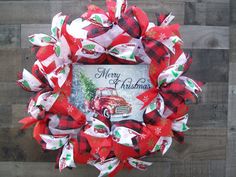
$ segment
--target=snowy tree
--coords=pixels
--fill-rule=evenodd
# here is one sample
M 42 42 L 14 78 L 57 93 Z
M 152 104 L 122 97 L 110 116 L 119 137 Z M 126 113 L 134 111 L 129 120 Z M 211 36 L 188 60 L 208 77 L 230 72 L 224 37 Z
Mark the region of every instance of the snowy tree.
M 80 72 L 80 81 L 83 93 L 84 93 L 84 96 L 86 100 L 90 101 L 94 98 L 96 90 L 96 86 L 95 85 L 90 78 L 87 77 L 84 73 Z

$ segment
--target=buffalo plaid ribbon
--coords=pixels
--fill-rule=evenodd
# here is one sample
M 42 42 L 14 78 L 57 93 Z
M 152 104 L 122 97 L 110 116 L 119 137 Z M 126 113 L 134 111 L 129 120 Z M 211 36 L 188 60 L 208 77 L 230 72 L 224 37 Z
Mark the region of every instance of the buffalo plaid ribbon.
M 139 24 L 137 20 L 135 20 L 134 15 L 134 13 L 133 8 L 129 8 L 124 14 L 123 13 L 121 17 L 118 21 L 118 25 L 126 32 L 131 36 L 135 38 L 140 38 L 141 34 L 141 29 Z
M 86 152 L 90 152 L 91 150 L 91 148 L 87 139 L 85 135 L 82 131 L 80 131 L 77 137 L 78 145 L 78 152 L 82 154 Z
M 142 127 L 143 126 L 142 123 L 134 120 L 124 120 L 120 121 L 116 123 L 112 124 L 118 127 L 119 126 L 125 127 L 133 130 L 139 133 L 141 133 Z
M 148 56 L 153 60 L 159 61 L 157 62 L 159 63 L 168 53 L 168 51 L 164 45 L 160 42 L 145 35 L 146 29 L 147 31 L 148 22 L 148 18 L 146 14 L 141 10 L 135 7 L 131 7 L 124 13 L 122 15 L 118 22 L 119 27 L 121 28 L 127 33 L 131 36 L 135 38 L 142 38 L 141 40 L 145 51 Z M 144 19 L 138 17 L 141 16 L 137 14 L 142 14 L 143 18 Z
M 157 63 L 159 63 L 165 59 L 165 57 L 168 53 L 168 51 L 164 45 L 160 42 L 154 39 L 148 37 L 144 37 L 143 39 L 142 37 L 142 41 L 144 49 L 147 55 L 153 60 L 157 61 Z
M 81 125 L 70 116 L 66 116 L 62 115 L 61 117 L 60 115 L 60 120 L 58 126 L 54 128 L 56 128 L 61 130 L 76 129 L 81 127 Z
M 83 29 L 88 31 L 87 36 L 87 38 L 94 38 L 103 34 L 107 32 L 111 27 L 105 27 L 95 24 L 91 23 L 91 24 L 84 28 Z

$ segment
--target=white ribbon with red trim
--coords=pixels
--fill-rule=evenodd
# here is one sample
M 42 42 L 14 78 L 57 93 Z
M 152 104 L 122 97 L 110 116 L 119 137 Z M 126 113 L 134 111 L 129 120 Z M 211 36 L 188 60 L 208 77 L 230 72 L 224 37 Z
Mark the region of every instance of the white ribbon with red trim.
M 97 43 L 89 40 L 83 40 L 82 43 L 82 48 L 79 49 L 76 53 L 76 55 L 80 57 L 84 57 L 88 58 L 95 59 L 99 57 L 104 53 L 106 53 L 110 55 L 124 60 L 136 62 L 135 55 L 136 48 L 136 44 L 134 43 L 130 43 L 120 44 L 110 48 L 111 49 L 105 49 L 104 47 Z
M 74 148 L 73 144 L 70 142 L 69 141 L 69 137 L 67 136 L 61 137 L 57 137 L 50 135 L 45 135 L 41 134 L 40 136 L 42 139 L 46 144 L 46 149 L 52 150 L 56 150 L 62 148 L 62 153 L 59 160 L 59 169 L 61 172 L 64 168 L 69 167 L 77 167 L 75 166 L 74 157 L 73 148 Z
M 104 161 L 105 162 L 101 162 L 91 161 L 87 163 L 94 166 L 100 171 L 100 173 L 98 177 L 106 176 L 113 172 L 119 165 L 122 162 L 117 158 L 111 158 Z M 148 167 L 152 165 L 152 163 L 151 162 L 147 162 L 130 157 L 127 159 L 127 163 L 131 165 L 133 167 L 139 170 L 145 171 Z

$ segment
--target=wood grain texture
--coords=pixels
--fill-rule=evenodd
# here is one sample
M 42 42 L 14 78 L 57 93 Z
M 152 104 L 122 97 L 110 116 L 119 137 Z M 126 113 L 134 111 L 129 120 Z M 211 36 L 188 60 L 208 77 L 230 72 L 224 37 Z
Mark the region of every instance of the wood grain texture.
M 185 27 L 180 29 L 181 33 L 182 34 L 185 48 L 204 49 L 208 48 L 211 49 L 229 49 L 229 27 L 223 27 L 219 26 L 215 27 L 213 26 L 201 26 L 201 27 L 193 25 L 186 25 Z
M 157 155 L 146 159 L 155 162 L 146 173 L 135 170 L 130 172 L 126 171 L 121 172 L 118 176 L 143 177 L 236 177 L 236 170 L 236 108 L 236 69 L 236 0 L 230 0 L 129 0 L 129 5 L 135 4 L 141 8 L 148 14 L 151 21 L 156 21 L 156 12 L 162 12 L 166 13 L 172 11 L 176 18 L 174 22 L 180 23 L 186 52 L 192 53 L 193 63 L 188 74 L 192 78 L 206 82 L 198 105 L 191 105 L 189 123 L 190 129 L 186 134 L 185 144 L 181 145 L 174 142 L 165 156 Z M 40 32 L 50 34 L 50 28 L 51 18 L 60 11 L 71 16 L 72 19 L 80 16 L 86 9 L 86 4 L 93 3 L 104 6 L 104 0 L 17 0 L 1 0 L 0 5 L 0 120 L 0 177 L 39 177 L 46 176 L 55 177 L 80 176 L 93 177 L 98 175 L 98 171 L 92 166 L 80 166 L 72 170 L 66 170 L 61 173 L 54 168 L 56 152 L 43 153 L 40 147 L 32 138 L 32 128 L 22 133 L 18 121 L 26 115 L 25 107 L 31 94 L 23 91 L 15 85 L 16 73 L 24 68 L 30 70 L 35 60 L 30 48 L 30 44 L 27 40 L 28 35 Z
M 185 5 L 185 19 L 184 24 L 189 25 L 203 25 L 222 26 L 228 26 L 229 24 L 229 13 L 225 13 L 226 11 L 228 12 L 230 7 L 229 6 L 229 2 L 214 2 L 201 1 L 197 2 L 186 2 Z
M 22 67 L 21 55 L 22 51 L 21 50 L 11 49 L 4 49 L 6 50 L 0 49 L 0 67 L 1 65 L 0 74 L 0 82 L 15 82 L 17 78 L 17 73 L 21 70 L 23 66 Z
M 227 158 L 226 177 L 234 177 L 236 173 L 236 134 L 236 117 L 235 119 L 236 111 L 236 85 L 229 83 L 229 95 L 228 118 L 228 135 L 227 154 Z
M 186 50 L 186 52 L 191 54 L 193 59 L 192 64 L 186 75 L 194 79 L 199 80 L 203 82 L 228 82 L 228 71 L 229 65 L 228 67 L 229 57 L 229 51 L 227 50 L 197 50 L 193 49 L 195 50 Z
M 0 49 L 11 48 L 15 48 L 19 46 L 20 44 L 20 25 L 0 25 Z
M 236 18 L 236 8 L 235 10 L 236 5 L 236 1 L 232 0 L 230 2 L 231 9 L 230 16 L 231 27 L 230 25 L 230 49 L 229 70 L 229 79 L 228 100 L 228 119 L 227 126 L 228 124 L 227 140 L 226 153 L 227 151 L 226 158 L 226 177 L 235 177 L 236 173 L 236 116 L 235 118 L 236 112 L 236 73 L 235 68 L 236 64 L 235 60 L 236 52 L 235 53 L 236 45 L 236 37 L 235 39 L 236 31 L 236 24 L 235 26 Z
M 0 104 L 9 105 L 13 104 L 17 104 L 21 103 L 23 104 L 27 103 L 29 98 L 31 95 L 31 93 L 23 91 L 22 90 L 21 88 L 17 87 L 15 82 L 0 82 Z
M 0 1 L 0 14 L 1 18 L 0 20 L 0 24 L 29 24 L 36 23 L 40 24 L 45 23 L 51 23 L 51 20 L 54 15 L 60 12 L 70 15 L 73 18 L 80 16 L 86 9 L 86 4 L 89 3 L 85 0 L 81 0 L 79 1 Z

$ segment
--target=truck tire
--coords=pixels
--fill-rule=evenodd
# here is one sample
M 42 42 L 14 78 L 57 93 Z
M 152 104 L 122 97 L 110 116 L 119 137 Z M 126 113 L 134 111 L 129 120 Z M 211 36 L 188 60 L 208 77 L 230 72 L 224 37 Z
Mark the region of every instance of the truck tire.
M 103 116 L 107 117 L 109 120 L 111 117 L 111 116 L 108 109 L 106 108 L 104 108 L 103 111 Z

